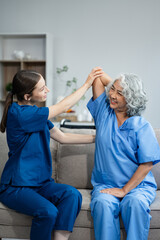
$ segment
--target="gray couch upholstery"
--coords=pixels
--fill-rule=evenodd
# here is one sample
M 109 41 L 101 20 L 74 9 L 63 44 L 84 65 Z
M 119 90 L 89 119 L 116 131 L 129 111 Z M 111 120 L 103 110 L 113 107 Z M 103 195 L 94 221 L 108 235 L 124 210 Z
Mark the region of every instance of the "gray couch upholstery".
M 53 176 L 57 183 L 65 183 L 73 186 L 77 188 L 81 192 L 83 197 L 82 208 L 77 218 L 75 223 L 74 230 L 70 237 L 70 240 L 94 240 L 94 232 L 93 221 L 91 216 L 90 207 L 90 194 L 92 187 L 90 182 L 91 174 L 94 162 L 94 144 L 89 144 L 63 145 L 51 140 L 51 149 L 53 160 Z M 32 220 L 32 217 L 21 214 L 9 209 L 0 202 L 0 238 L 18 238 L 29 239 L 30 228 Z M 160 164 L 154 165 L 153 172 L 155 177 L 158 185 L 157 195 L 155 200 L 152 204 L 150 213 L 152 217 L 151 223 L 150 225 L 149 240 L 160 240 L 160 173 Z M 5 134 L 0 134 L 0 176 L 3 169 L 5 163 L 7 159 L 8 148 L 6 143 Z M 86 134 L 95 134 L 95 130 L 89 129 L 91 130 L 83 129 L 79 130 L 71 129 L 65 129 L 61 129 L 66 132 L 73 132 L 77 133 L 80 132 Z M 121 239 L 124 240 L 126 239 L 126 235 L 124 229 L 122 221 L 121 222 Z M 156 135 L 160 144 L 160 129 L 155 129 Z

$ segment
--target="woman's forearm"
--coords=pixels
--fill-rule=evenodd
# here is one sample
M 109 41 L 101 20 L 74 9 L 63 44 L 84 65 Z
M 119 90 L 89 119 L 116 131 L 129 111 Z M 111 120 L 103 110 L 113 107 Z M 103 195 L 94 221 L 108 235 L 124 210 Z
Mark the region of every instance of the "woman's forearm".
M 149 163 L 144 163 L 139 166 L 136 171 L 133 175 L 132 177 L 124 187 L 122 188 L 125 194 L 125 195 L 140 184 L 145 177 L 152 168 L 153 167 L 153 163 L 151 162 L 147 162 Z
M 55 140 L 63 144 L 64 143 L 76 144 L 87 143 L 91 143 L 95 142 L 95 135 L 78 134 L 72 133 L 65 133 L 61 131 L 58 127 L 54 126 L 50 131 L 50 137 Z
M 117 197 L 122 198 L 133 189 L 137 187 L 143 180 L 148 173 L 152 168 L 153 166 L 152 162 L 147 162 L 149 163 L 144 163 L 139 166 L 136 171 L 126 185 L 122 188 L 111 188 L 103 189 L 99 192 L 106 193 L 113 195 Z
M 68 133 L 64 133 L 63 138 L 62 137 L 60 142 L 62 143 L 75 144 L 83 144 L 94 143 L 95 141 L 95 135 L 91 135 L 77 134 Z

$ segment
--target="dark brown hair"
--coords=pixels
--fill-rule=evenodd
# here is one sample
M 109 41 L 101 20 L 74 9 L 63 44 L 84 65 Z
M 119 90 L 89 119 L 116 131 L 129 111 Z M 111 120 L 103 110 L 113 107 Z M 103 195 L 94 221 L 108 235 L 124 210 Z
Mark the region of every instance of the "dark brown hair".
M 34 71 L 26 70 L 21 70 L 17 72 L 13 78 L 12 85 L 12 91 L 7 94 L 9 95 L 7 95 L 4 108 L 1 122 L 0 126 L 0 130 L 3 134 L 5 132 L 7 120 L 7 116 L 8 110 L 10 106 L 13 102 L 13 96 L 16 95 L 17 99 L 17 100 L 22 101 L 24 100 L 24 95 L 27 94 L 32 94 L 32 92 L 35 88 L 35 86 L 38 82 L 40 80 L 41 76 L 40 74 Z

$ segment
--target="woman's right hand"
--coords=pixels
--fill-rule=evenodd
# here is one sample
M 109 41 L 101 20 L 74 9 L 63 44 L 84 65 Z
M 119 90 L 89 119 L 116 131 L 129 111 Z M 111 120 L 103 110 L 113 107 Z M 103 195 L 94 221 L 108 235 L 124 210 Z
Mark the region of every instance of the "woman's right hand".
M 91 73 L 89 74 L 87 79 L 85 83 L 86 84 L 88 85 L 88 88 L 91 87 L 91 86 L 96 78 L 101 77 L 102 77 L 104 73 L 101 67 L 94 67 L 96 68 L 92 69 Z

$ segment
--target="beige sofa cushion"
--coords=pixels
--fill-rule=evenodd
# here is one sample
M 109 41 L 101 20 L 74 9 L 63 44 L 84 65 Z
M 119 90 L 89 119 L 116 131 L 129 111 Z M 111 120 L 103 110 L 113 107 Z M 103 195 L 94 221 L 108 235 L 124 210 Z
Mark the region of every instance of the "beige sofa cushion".
M 59 183 L 65 183 L 81 189 L 91 189 L 92 187 L 90 180 L 94 162 L 94 149 L 95 145 L 94 144 L 76 145 L 70 144 L 68 145 L 60 145 L 58 150 L 57 163 L 57 177 L 56 181 Z
M 157 185 L 157 189 L 160 190 L 160 163 L 157 163 L 157 164 L 153 166 L 152 171 L 153 175 L 154 175 Z
M 94 143 L 92 144 L 59 144 L 57 158 L 57 177 L 56 181 L 60 183 L 65 183 L 73 186 L 80 189 L 92 189 L 91 181 L 91 176 L 94 163 L 94 153 L 95 145 Z M 90 134 L 95 135 L 96 131 L 93 129 L 77 129 L 61 128 L 61 131 L 66 132 L 68 132 L 78 134 Z

